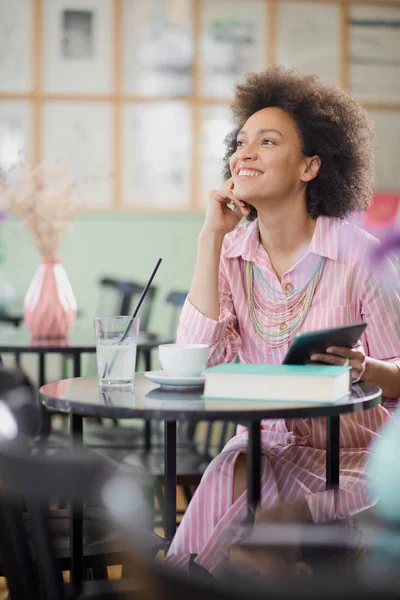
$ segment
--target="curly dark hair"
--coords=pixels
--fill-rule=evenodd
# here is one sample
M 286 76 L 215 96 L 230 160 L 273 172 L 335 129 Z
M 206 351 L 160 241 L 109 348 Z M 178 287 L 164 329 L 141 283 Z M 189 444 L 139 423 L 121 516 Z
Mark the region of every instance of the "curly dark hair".
M 300 138 L 304 156 L 318 155 L 321 160 L 321 166 L 317 177 L 307 184 L 307 210 L 313 219 L 323 215 L 342 218 L 352 211 L 367 210 L 372 193 L 372 183 L 374 166 L 372 129 L 365 110 L 345 91 L 337 86 L 324 84 L 316 75 L 302 75 L 293 70 L 275 66 L 261 73 L 250 73 L 244 83 L 237 85 L 232 108 L 234 122 L 238 126 L 225 138 L 226 150 L 224 161 L 224 176 L 227 180 L 231 175 L 229 164 L 230 158 L 235 151 L 237 134 L 251 115 L 265 107 L 278 107 L 290 114 L 296 125 Z M 258 216 L 255 207 L 250 207 L 251 211 L 247 219 L 253 220 Z

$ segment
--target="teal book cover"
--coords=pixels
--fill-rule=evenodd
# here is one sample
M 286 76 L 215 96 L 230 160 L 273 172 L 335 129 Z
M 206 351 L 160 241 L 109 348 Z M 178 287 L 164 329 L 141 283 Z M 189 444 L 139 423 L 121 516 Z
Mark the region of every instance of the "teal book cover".
M 205 374 L 235 374 L 270 375 L 295 376 L 307 376 L 311 375 L 331 377 L 335 377 L 352 368 L 348 366 L 316 365 L 282 365 L 231 363 L 226 363 L 206 369 Z

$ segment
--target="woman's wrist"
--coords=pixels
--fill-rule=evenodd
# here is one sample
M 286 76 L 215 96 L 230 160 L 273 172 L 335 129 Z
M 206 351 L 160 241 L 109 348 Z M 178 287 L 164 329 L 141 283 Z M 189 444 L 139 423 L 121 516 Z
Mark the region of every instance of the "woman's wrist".
M 376 359 L 370 357 L 366 357 L 366 362 L 365 369 L 361 377 L 361 381 L 376 385 L 381 388 L 384 396 L 388 398 L 398 398 L 400 395 L 400 370 L 396 363 L 389 361 L 384 361 Z
M 366 355 L 365 366 L 365 367 L 360 379 L 360 381 L 362 381 L 368 383 L 372 383 L 371 380 L 371 364 L 372 362 L 370 357 Z M 373 376 L 373 367 L 372 369 L 372 378 Z
M 381 374 L 382 367 L 387 373 L 391 368 L 391 363 L 389 362 L 383 361 L 366 356 L 364 373 L 363 371 L 361 378 L 361 381 L 377 385 L 377 378 L 379 381 Z
M 212 243 L 217 244 L 222 244 L 224 238 L 226 234 L 222 231 L 216 230 L 210 230 L 203 227 L 199 235 L 198 240 L 199 244 L 205 242 L 208 244 Z

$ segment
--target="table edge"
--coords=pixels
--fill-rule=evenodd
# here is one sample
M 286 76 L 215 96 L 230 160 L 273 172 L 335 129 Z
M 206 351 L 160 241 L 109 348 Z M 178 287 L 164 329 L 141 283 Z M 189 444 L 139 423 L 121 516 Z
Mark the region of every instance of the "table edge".
M 212 421 L 216 420 L 238 422 L 278 418 L 312 418 L 337 416 L 365 411 L 381 404 L 382 398 L 382 390 L 377 385 L 374 394 L 361 401 L 349 404 L 337 405 L 333 404 L 291 408 L 275 408 L 269 411 L 264 408 L 260 409 L 234 410 L 195 410 L 189 411 L 179 408 L 174 409 L 113 407 L 112 412 L 107 405 L 92 405 L 48 395 L 42 391 L 47 384 L 39 388 L 39 395 L 40 403 L 50 411 L 91 417 L 96 416 L 102 418 L 158 420 L 181 421 L 197 421 L 201 420 Z M 70 378 L 66 381 L 76 378 Z

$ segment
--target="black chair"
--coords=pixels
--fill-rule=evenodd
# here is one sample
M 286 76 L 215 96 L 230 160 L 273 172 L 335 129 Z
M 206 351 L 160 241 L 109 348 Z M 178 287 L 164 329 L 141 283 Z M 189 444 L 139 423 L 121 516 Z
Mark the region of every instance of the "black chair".
M 64 585 L 61 572 L 69 568 L 69 562 L 65 557 L 65 550 L 59 543 L 59 534 L 54 532 L 53 523 L 48 505 L 54 497 L 62 497 L 81 502 L 92 499 L 99 503 L 104 492 L 109 496 L 112 486 L 116 487 L 115 498 L 121 486 L 121 478 L 114 478 L 109 466 L 96 455 L 81 452 L 54 456 L 27 456 L 25 450 L 15 443 L 0 446 L 0 471 L 3 485 L 0 497 L 0 512 L 2 523 L 0 530 L 1 560 L 10 590 L 12 600 L 61 600 L 68 598 L 128 598 L 123 589 L 132 589 L 132 582 L 122 582 L 116 585 L 110 581 L 85 582 L 83 592 L 70 584 Z M 103 541 L 93 540 L 87 544 L 84 561 L 86 569 L 93 568 L 93 557 L 101 555 L 103 571 L 110 565 L 129 564 L 130 559 L 126 542 L 121 542 L 121 535 L 108 532 L 103 512 Z M 141 543 L 146 555 L 154 554 L 159 545 L 157 538 L 153 534 L 141 535 Z M 142 521 L 142 507 L 138 507 L 137 518 Z M 132 503 L 138 496 L 133 495 Z
M 0 310 L 0 322 L 12 325 L 15 327 L 19 327 L 21 323 L 22 323 L 24 319 L 22 314 L 14 315 L 7 312 L 3 310 Z
M 51 457 L 45 456 L 28 457 L 17 445 L 0 445 L 0 470 L 4 486 L 0 495 L 0 516 L 2 523 L 0 530 L 0 551 L 11 600 L 135 600 L 139 598 L 180 598 L 184 597 L 203 598 L 205 592 L 210 600 L 239 599 L 235 593 L 223 593 L 221 585 L 216 582 L 205 582 L 199 577 L 189 578 L 175 571 L 156 564 L 150 557 L 154 556 L 152 539 L 149 540 L 143 528 L 143 511 L 132 509 L 132 503 L 126 511 L 126 504 L 120 501 L 121 494 L 126 493 L 126 487 L 117 479 L 110 478 L 92 455 L 82 453 Z M 47 503 L 54 496 L 71 495 L 73 489 L 76 500 L 83 500 L 88 495 L 103 496 L 107 507 L 118 520 L 126 547 L 130 576 L 116 581 L 85 581 L 81 590 L 63 582 L 60 565 L 57 559 L 57 542 L 49 526 Z M 28 508 L 30 520 L 28 529 L 21 508 L 21 499 Z M 241 600 L 248 598 L 247 594 L 240 596 Z M 36 485 L 38 480 L 44 483 L 40 486 Z
M 27 377 L 21 371 L 11 371 L 0 368 L 0 445 L 11 440 L 18 439 L 18 460 L 30 465 L 33 460 L 42 461 L 42 463 L 32 463 L 32 484 L 43 492 L 47 485 L 56 485 L 57 479 L 56 475 L 58 462 L 50 462 L 64 459 L 60 452 L 55 456 L 44 455 L 42 449 L 32 445 L 32 437 L 39 429 L 40 413 L 35 391 Z M 84 565 L 91 577 L 96 579 L 107 578 L 107 572 L 103 566 L 121 564 L 121 559 L 126 560 L 121 540 L 113 534 L 105 537 L 103 529 L 104 512 L 98 504 L 84 507 Z M 57 538 L 57 563 L 61 570 L 70 570 L 70 509 L 52 509 L 47 513 L 52 533 Z M 94 452 L 88 457 L 95 472 L 89 477 L 87 485 L 96 481 L 96 477 L 110 477 L 117 472 L 117 465 L 102 458 Z M 63 498 L 64 488 L 59 487 L 59 496 L 55 492 L 48 498 L 55 502 L 70 501 L 76 493 L 72 485 Z M 156 537 L 151 537 L 155 553 L 163 546 L 163 541 Z M 22 518 L 29 526 L 29 516 L 25 511 Z M 0 468 L 0 480 L 4 482 L 3 469 Z M 48 481 L 51 468 L 55 472 L 51 477 L 52 481 Z M 43 469 L 38 475 L 34 477 L 35 469 Z M 44 470 L 45 466 L 50 469 L 45 477 Z M 11 467 L 4 465 L 5 473 Z M 32 454 L 36 454 L 37 458 L 33 459 Z M 113 547 L 109 546 L 113 541 Z
M 235 432 L 236 426 L 233 422 L 199 422 L 193 423 L 184 422 L 178 423 L 177 442 L 177 485 L 182 487 L 187 503 L 191 500 L 194 491 L 199 483 L 204 472 L 211 460 L 220 452 Z M 140 449 L 133 451 L 128 449 L 114 450 L 110 453 L 106 450 L 102 451 L 118 463 L 126 471 L 137 477 L 147 473 L 154 481 L 153 499 L 157 499 L 157 505 L 153 505 L 155 525 L 162 525 L 164 517 L 164 447 L 162 442 L 153 445 L 150 452 Z M 184 510 L 177 513 L 182 514 Z
M 114 315 L 131 315 L 135 306 L 141 295 L 145 286 L 137 282 L 118 279 L 110 277 L 103 277 L 100 281 L 101 294 L 98 311 L 101 310 L 101 315 L 106 316 L 107 314 Z M 150 286 L 145 298 L 139 311 L 140 323 L 140 328 L 142 332 L 149 333 L 149 325 L 152 314 L 157 293 L 157 286 Z
M 0 310 L 0 322 L 18 328 L 22 324 L 24 320 L 22 307 L 20 310 L 16 310 L 15 313 L 12 309 L 10 312 L 6 310 Z M 21 355 L 19 352 L 15 352 L 14 355 L 15 366 L 20 368 L 21 362 Z M 3 364 L 2 358 L 0 354 L 0 365 Z
M 169 325 L 168 336 L 172 339 L 176 339 L 177 326 L 178 324 L 180 314 L 188 293 L 183 291 L 172 290 L 168 294 L 165 301 L 167 304 L 171 305 L 171 316 Z
M 145 286 L 137 282 L 109 277 L 104 277 L 100 279 L 100 297 L 96 310 L 96 314 L 100 316 L 120 316 L 131 315 L 136 304 L 140 297 Z M 138 314 L 140 318 L 140 330 L 151 338 L 156 337 L 149 330 L 149 324 L 152 314 L 157 293 L 157 286 L 150 286 Z M 151 370 L 151 355 L 150 351 L 145 351 L 137 359 L 142 359 L 146 370 Z M 63 378 L 67 378 L 67 363 L 68 357 L 63 356 Z M 91 362 L 95 370 L 95 359 Z
M 98 309 L 98 314 L 103 316 L 112 315 L 131 315 L 143 291 L 145 285 L 137 282 L 123 280 L 110 277 L 103 277 L 100 281 L 100 286 L 102 291 Z M 149 324 L 154 309 L 154 305 L 157 294 L 157 286 L 152 285 L 149 289 L 144 299 L 138 314 L 140 321 L 140 331 L 146 334 L 151 338 L 156 338 L 149 330 Z M 147 350 L 137 354 L 137 361 L 142 360 L 145 371 L 151 370 L 151 351 Z

